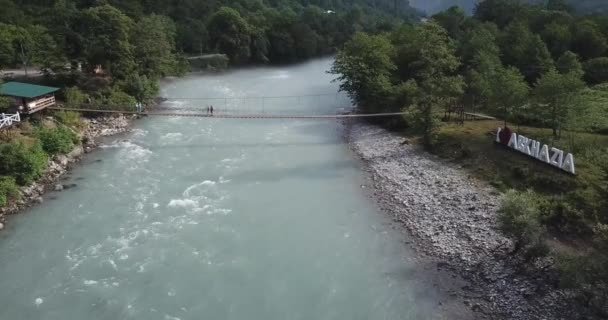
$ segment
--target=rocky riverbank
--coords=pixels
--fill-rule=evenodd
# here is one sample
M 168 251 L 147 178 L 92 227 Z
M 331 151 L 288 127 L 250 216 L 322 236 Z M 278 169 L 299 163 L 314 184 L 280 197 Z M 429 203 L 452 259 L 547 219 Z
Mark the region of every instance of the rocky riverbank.
M 97 140 L 102 137 L 109 136 L 125 132 L 129 130 L 131 121 L 135 118 L 132 116 L 128 117 L 120 115 L 120 116 L 99 117 L 91 119 L 84 119 L 85 128 L 81 133 L 83 143 L 77 146 L 69 153 L 65 155 L 57 155 L 49 159 L 47 167 L 41 177 L 31 185 L 20 188 L 20 199 L 16 201 L 10 202 L 7 206 L 0 208 L 0 229 L 2 229 L 6 223 L 7 216 L 19 213 L 24 209 L 43 202 L 43 195 L 49 191 L 60 191 L 66 188 L 74 187 L 71 185 L 64 185 L 59 182 L 60 178 L 68 171 L 73 164 L 79 162 L 82 158 L 84 154 L 93 151 L 97 146 Z
M 416 145 L 410 145 L 401 137 L 376 126 L 360 122 L 353 122 L 347 125 L 347 136 L 350 146 L 364 161 L 374 185 L 374 196 L 384 210 L 390 213 L 393 219 L 406 228 L 409 235 L 414 241 L 410 244 L 420 256 L 436 263 L 438 269 L 444 269 L 467 280 L 468 284 L 452 294 L 460 296 L 464 304 L 471 308 L 479 319 L 579 319 L 580 313 L 568 292 L 555 289 L 553 276 L 540 272 L 522 272 L 515 261 L 514 257 L 509 254 L 512 243 L 497 231 L 496 217 L 500 195 L 496 190 L 469 176 L 465 171 L 426 152 Z

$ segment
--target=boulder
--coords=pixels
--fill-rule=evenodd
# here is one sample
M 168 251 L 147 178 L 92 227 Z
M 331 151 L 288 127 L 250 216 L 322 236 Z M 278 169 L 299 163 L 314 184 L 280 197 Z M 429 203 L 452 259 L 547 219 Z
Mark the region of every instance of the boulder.
M 64 186 L 61 184 L 56 184 L 54 188 L 54 191 L 60 191 L 64 190 Z
M 76 160 L 81 158 L 84 152 L 84 150 L 82 146 L 76 146 L 71 152 L 67 154 L 67 158 L 71 160 Z
M 64 167 L 68 165 L 69 161 L 69 159 L 67 156 L 63 155 L 57 155 L 52 159 L 59 164 L 59 165 Z

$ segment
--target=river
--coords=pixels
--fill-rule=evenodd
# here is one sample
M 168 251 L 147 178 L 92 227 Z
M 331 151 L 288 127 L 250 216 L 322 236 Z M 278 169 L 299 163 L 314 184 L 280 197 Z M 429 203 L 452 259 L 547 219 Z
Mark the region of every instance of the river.
M 76 183 L 76 187 L 46 196 L 44 203 L 12 218 L 7 229 L 0 233 L 0 319 L 251 319 L 268 320 L 303 319 L 438 319 L 436 294 L 417 279 L 413 259 L 403 243 L 403 237 L 368 196 L 361 164 L 344 141 L 339 120 L 282 120 L 152 117 L 137 121 L 131 133 L 112 138 L 75 168 L 64 183 Z M 202 108 L 213 103 L 217 113 L 240 108 L 247 112 L 284 113 L 332 113 L 348 104 L 328 73 L 330 58 L 293 66 L 243 69 L 216 75 L 192 75 L 163 83 L 162 95 L 170 98 L 165 108 Z M 182 100 L 186 98 L 304 96 L 257 99 Z

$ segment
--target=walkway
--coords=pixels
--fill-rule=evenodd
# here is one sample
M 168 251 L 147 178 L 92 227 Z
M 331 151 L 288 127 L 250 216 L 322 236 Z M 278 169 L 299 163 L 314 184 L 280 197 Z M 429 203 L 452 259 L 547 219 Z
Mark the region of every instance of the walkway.
M 148 112 L 126 111 L 114 110 L 94 109 L 72 108 L 49 107 L 48 110 L 58 110 L 80 112 L 102 113 L 115 114 L 132 114 L 150 116 L 190 117 L 212 118 L 231 119 L 330 119 L 353 118 L 378 117 L 383 117 L 400 116 L 405 114 L 405 112 L 385 113 L 361 114 L 335 114 L 313 115 L 315 114 L 305 115 L 263 114 L 234 114 L 216 113 L 212 114 L 196 112 Z

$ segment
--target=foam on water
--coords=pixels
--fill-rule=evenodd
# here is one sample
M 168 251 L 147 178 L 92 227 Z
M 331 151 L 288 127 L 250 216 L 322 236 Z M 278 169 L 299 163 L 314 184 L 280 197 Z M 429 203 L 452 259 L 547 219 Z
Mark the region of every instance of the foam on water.
M 190 199 L 173 199 L 168 203 L 168 207 L 174 207 L 172 208 L 180 207 L 185 208 L 192 207 L 196 207 L 198 206 L 198 202 L 194 200 Z
M 376 319 L 399 320 L 432 319 L 428 314 L 414 314 L 421 304 L 411 302 L 410 269 L 402 260 L 408 254 L 400 250 L 401 246 L 359 187 L 363 183 L 346 146 L 332 143 L 340 138 L 335 121 L 229 120 L 174 117 L 150 117 L 136 123 L 133 131 L 103 145 L 104 150 L 88 156 L 100 160 L 74 169 L 73 176 L 84 178 L 79 186 L 31 209 L 31 213 L 11 217 L 11 227 L 3 231 L 0 243 L 0 302 L 0 319 L 134 319 L 255 319 L 273 320 L 296 319 Z M 325 72 L 330 66 L 329 59 L 321 63 L 289 67 L 256 69 L 180 79 L 163 88 L 163 97 L 220 97 L 302 95 L 338 90 Z M 316 99 L 266 100 L 266 112 L 307 112 L 318 107 Z M 219 107 L 223 102 L 176 100 L 163 103 L 168 107 L 198 107 L 217 102 Z M 238 106 L 260 102 L 254 99 L 238 102 Z

